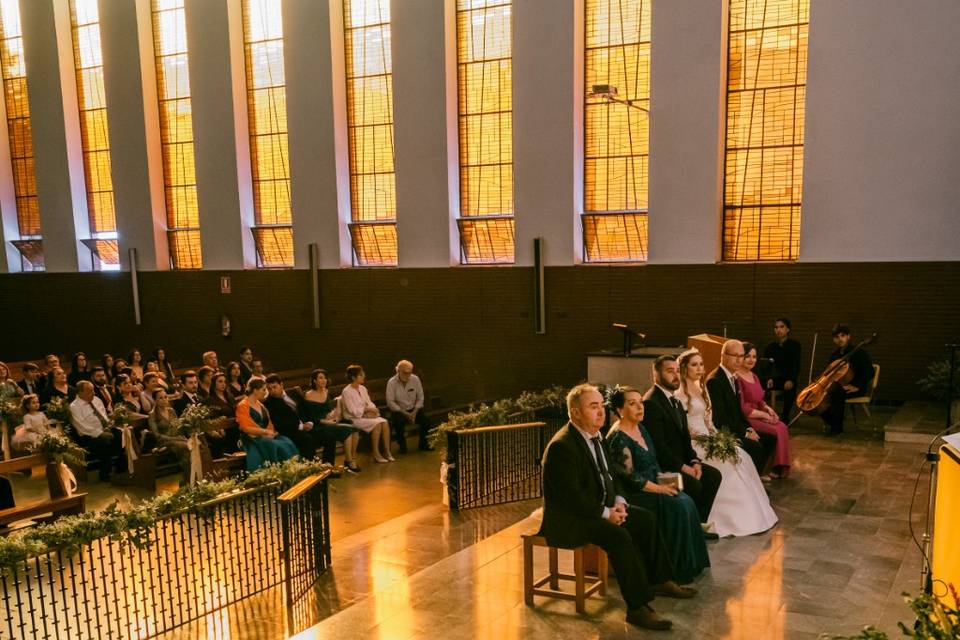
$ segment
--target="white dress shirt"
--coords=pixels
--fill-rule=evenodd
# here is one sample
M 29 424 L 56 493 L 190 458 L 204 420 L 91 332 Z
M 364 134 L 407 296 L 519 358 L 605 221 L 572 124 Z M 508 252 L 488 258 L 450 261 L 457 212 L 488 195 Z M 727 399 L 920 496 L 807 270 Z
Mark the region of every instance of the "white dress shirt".
M 596 450 L 593 445 L 594 437 L 599 438 L 602 446 L 603 439 L 599 432 L 592 434 L 582 429 L 571 421 L 571 424 L 581 435 L 585 439 L 587 447 L 599 471 L 600 467 L 596 455 Z M 627 502 L 621 495 L 615 495 L 615 504 L 626 504 Z M 602 516 L 605 520 L 609 517 L 610 509 L 604 505 Z M 604 466 L 610 471 L 601 445 L 600 451 L 603 461 Z M 602 478 L 601 479 L 601 485 L 603 485 Z
M 397 374 L 390 378 L 386 387 L 386 401 L 389 408 L 393 411 L 398 411 L 409 413 L 422 408 L 424 404 L 424 395 L 421 381 L 415 374 L 411 374 L 407 382 L 403 383 Z
M 98 412 L 104 421 L 108 420 L 107 413 L 102 402 L 98 397 L 94 397 L 92 401 L 87 401 L 77 396 L 69 405 L 71 422 L 79 434 L 88 437 L 99 437 L 104 431 L 103 423 L 98 417 Z

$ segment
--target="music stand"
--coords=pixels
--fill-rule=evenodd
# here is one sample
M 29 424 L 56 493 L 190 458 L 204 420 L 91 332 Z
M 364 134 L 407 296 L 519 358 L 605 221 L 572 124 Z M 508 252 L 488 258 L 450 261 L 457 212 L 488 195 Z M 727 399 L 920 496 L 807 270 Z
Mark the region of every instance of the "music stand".
M 646 335 L 631 329 L 628 325 L 620 323 L 615 323 L 611 326 L 622 333 L 623 343 L 623 353 L 624 357 L 628 357 L 631 355 L 633 348 L 633 337 L 639 338 L 641 342 L 645 340 Z

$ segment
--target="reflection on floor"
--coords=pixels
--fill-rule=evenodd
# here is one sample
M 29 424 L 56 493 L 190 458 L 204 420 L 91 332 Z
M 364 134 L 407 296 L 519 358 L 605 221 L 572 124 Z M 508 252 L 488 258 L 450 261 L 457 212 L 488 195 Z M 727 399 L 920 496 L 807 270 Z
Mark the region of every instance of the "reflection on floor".
M 332 484 L 333 567 L 318 583 L 313 595 L 294 610 L 294 624 L 290 627 L 279 590 L 272 590 L 163 637 L 168 638 L 236 638 L 279 639 L 306 628 L 297 639 L 344 638 L 432 638 L 440 635 L 465 638 L 646 637 L 623 624 L 624 610 L 616 586 L 607 597 L 590 599 L 587 616 L 577 616 L 571 603 L 538 599 L 534 609 L 523 605 L 519 535 L 537 525 L 529 518 L 539 500 L 451 514 L 441 505 L 437 454 L 412 453 L 389 465 L 366 464 L 361 475 L 341 478 Z M 855 633 L 865 624 L 874 624 L 896 636 L 896 621 L 910 615 L 899 594 L 904 590 L 918 590 L 920 557 L 910 539 L 907 514 L 924 446 L 881 442 L 863 422 L 859 432 L 830 440 L 819 435 L 816 420 L 803 418 L 793 427 L 794 475 L 771 486 L 771 499 L 782 522 L 769 534 L 710 543 L 713 566 L 696 584 L 701 595 L 690 601 L 656 600 L 655 607 L 675 622 L 674 637 L 775 639 L 816 638 L 820 632 Z M 91 508 L 100 508 L 115 495 L 115 489 L 91 482 Z M 925 477 L 918 489 L 913 523 L 920 534 L 926 493 Z M 35 480 L 15 480 L 18 500 L 26 496 Z M 882 424 L 894 411 L 874 410 L 874 424 Z

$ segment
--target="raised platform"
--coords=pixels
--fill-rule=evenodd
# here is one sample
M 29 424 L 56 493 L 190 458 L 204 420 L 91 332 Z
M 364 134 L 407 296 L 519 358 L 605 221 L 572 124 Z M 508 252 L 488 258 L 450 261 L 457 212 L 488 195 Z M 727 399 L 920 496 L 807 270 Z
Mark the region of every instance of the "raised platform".
M 889 442 L 925 444 L 929 444 L 935 435 L 941 432 L 945 427 L 945 406 L 941 403 L 925 401 L 908 401 L 889 419 L 884 428 L 884 441 Z

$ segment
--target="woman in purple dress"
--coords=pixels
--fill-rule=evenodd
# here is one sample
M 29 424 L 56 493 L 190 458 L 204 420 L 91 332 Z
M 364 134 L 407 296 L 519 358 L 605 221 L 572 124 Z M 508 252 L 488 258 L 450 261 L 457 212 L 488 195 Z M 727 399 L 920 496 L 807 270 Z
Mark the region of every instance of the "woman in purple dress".
M 744 357 L 741 368 L 737 373 L 740 389 L 741 409 L 754 430 L 776 436 L 777 442 L 774 454 L 772 477 L 783 478 L 789 476 L 790 464 L 790 445 L 787 425 L 781 421 L 777 413 L 764 400 L 764 390 L 758 375 L 754 371 L 757 360 L 757 347 L 750 343 L 744 343 Z

